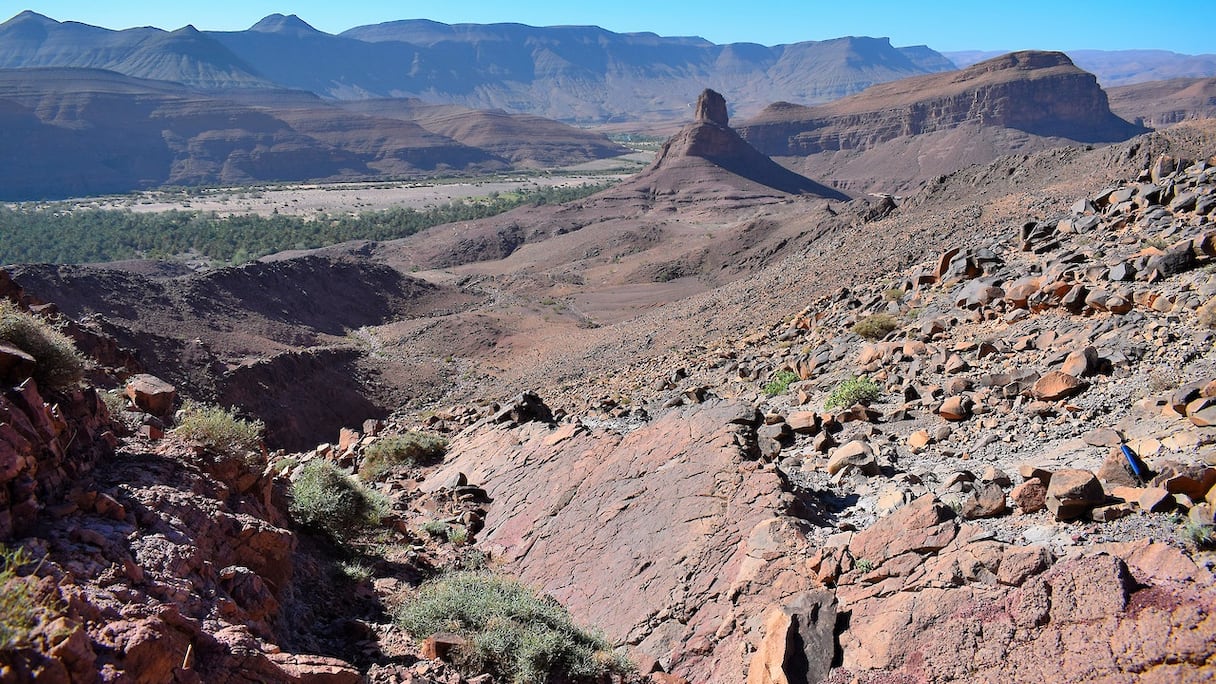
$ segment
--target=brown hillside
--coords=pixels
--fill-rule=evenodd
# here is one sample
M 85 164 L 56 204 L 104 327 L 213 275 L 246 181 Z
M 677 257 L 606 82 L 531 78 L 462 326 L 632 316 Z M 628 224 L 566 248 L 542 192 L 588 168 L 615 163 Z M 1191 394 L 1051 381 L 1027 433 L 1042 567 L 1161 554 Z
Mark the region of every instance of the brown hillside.
M 1091 143 L 1122 141 L 1144 130 L 1112 115 L 1106 97 L 1093 76 L 1076 68 L 1063 53 L 1017 52 L 983 62 L 960 71 L 918 77 L 872 87 L 859 94 L 824 105 L 810 107 L 777 102 L 739 127 L 740 134 L 763 153 L 784 158 L 795 168 L 813 168 L 836 185 L 856 190 L 893 190 L 974 163 L 984 163 L 1004 153 L 1045 149 L 1071 141 Z
M 1186 120 L 1216 117 L 1216 78 L 1176 79 L 1149 82 L 1112 88 L 1108 90 L 1112 110 L 1125 119 L 1156 128 L 1167 126 Z

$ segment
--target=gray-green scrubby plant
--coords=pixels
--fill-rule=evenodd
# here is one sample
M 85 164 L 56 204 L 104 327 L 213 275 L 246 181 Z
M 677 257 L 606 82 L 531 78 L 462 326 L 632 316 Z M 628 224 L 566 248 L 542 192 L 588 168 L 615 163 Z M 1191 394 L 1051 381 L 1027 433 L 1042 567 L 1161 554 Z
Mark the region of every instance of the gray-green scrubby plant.
M 1209 549 L 1216 548 L 1216 526 L 1203 524 L 1187 519 L 1182 525 L 1180 532 L 1183 539 L 1199 549 Z
M 211 450 L 231 454 L 250 452 L 260 452 L 264 424 L 260 421 L 237 418 L 233 409 L 224 409 L 220 407 L 189 402 L 183 408 L 173 433 L 181 438 L 198 443 Z
M 842 382 L 834 388 L 825 401 L 825 409 L 850 407 L 856 404 L 867 404 L 878 398 L 881 394 L 881 388 L 872 380 L 865 376 L 858 376 Z
M 790 370 L 782 370 L 775 374 L 770 382 L 764 386 L 764 391 L 767 396 L 772 397 L 785 392 L 791 384 L 799 379 L 798 374 Z
M 0 653 L 19 648 L 26 643 L 32 630 L 37 622 L 37 606 L 34 600 L 32 580 L 17 573 L 18 569 L 29 562 L 29 558 L 22 549 L 10 550 L 0 544 Z
M 895 316 L 885 313 L 878 313 L 866 317 L 855 323 L 851 328 L 854 333 L 864 338 L 874 340 L 881 339 L 899 326 L 898 320 Z
M 542 596 L 515 580 L 492 573 L 465 571 L 447 574 L 421 585 L 415 598 L 404 603 L 396 613 L 397 625 L 419 640 L 438 632 L 453 632 L 467 639 L 468 645 L 457 657 L 457 666 L 468 674 L 491 673 L 496 680 L 518 684 L 541 684 L 552 681 L 572 681 L 601 678 L 613 672 L 624 673 L 632 669 L 627 661 L 613 652 L 609 643 L 600 635 L 586 631 L 575 625 L 566 609 L 551 598 Z
M 355 479 L 342 472 L 331 462 L 317 458 L 304 465 L 296 480 L 292 483 L 289 510 L 299 524 L 323 533 L 339 544 L 347 543 L 351 537 L 379 524 L 387 513 L 388 504 L 383 497 L 366 489 Z
M 377 440 L 363 451 L 363 459 L 359 469 L 359 474 L 362 479 L 369 481 L 374 480 L 395 467 L 402 466 L 411 467 L 435 461 L 442 457 L 447 445 L 446 440 L 435 436 L 413 431 L 399 435 L 383 437 Z
M 35 359 L 33 377 L 39 388 L 60 391 L 72 388 L 82 379 L 86 360 L 79 352 L 71 339 L 50 322 L 36 315 L 22 311 L 8 299 L 0 299 L 0 342 L 20 349 Z

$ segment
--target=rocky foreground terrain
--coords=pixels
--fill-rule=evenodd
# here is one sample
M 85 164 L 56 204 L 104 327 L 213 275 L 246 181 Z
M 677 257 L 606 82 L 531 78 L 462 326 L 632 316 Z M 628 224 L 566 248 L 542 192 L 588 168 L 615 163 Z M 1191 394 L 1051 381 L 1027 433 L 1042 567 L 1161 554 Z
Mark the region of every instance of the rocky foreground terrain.
M 338 304 L 307 307 L 315 282 L 277 309 L 243 287 L 235 281 L 274 282 L 344 268 L 359 307 L 346 311 L 382 381 L 419 358 L 449 383 L 443 399 L 404 405 L 385 420 L 351 421 L 316 447 L 230 453 L 171 430 L 179 397 L 106 334 L 124 328 L 84 311 L 89 291 L 119 292 L 116 271 L 24 269 L 0 281 L 5 298 L 48 316 L 59 292 L 77 344 L 96 360 L 84 387 L 40 388 L 28 353 L 5 349 L 0 458 L 0 539 L 36 561 L 17 564 L 11 583 L 30 588 L 38 618 L 27 635 L 2 652 L 0 681 L 498 682 L 460 663 L 461 636 L 406 633 L 392 615 L 437 573 L 486 565 L 540 589 L 604 635 L 637 669 L 604 677 L 651 682 L 1210 681 L 1216 666 L 1216 355 L 1216 227 L 1216 128 L 1209 122 L 1175 127 L 1103 148 L 1066 148 L 1010 157 L 940 176 L 911 197 L 846 201 L 814 191 L 792 194 L 712 162 L 749 157 L 711 97 L 703 98 L 700 118 L 672 140 L 664 162 L 630 183 L 578 204 L 441 230 L 425 249 L 419 235 L 396 244 L 354 245 L 182 282 L 232 304 L 217 325 L 203 326 L 202 311 L 176 322 L 207 347 L 341 332 Z M 387 502 L 379 527 L 337 539 L 304 522 L 298 486 L 319 462 L 352 472 Z M 442 457 L 374 470 L 375 446 L 410 431 L 448 440 Z M 246 385 L 289 401 L 293 378 L 321 377 L 287 365 Z M 154 300 L 179 296 L 171 283 L 150 298 L 131 277 L 137 309 L 109 316 L 160 322 Z M 393 285 L 390 299 L 370 300 L 370 273 Z M 700 187 L 692 170 L 708 164 L 719 169 Z M 557 317 L 544 296 L 581 310 Z M 125 400 L 105 399 L 93 386 L 121 388 Z M 195 368 L 226 358 L 209 350 Z

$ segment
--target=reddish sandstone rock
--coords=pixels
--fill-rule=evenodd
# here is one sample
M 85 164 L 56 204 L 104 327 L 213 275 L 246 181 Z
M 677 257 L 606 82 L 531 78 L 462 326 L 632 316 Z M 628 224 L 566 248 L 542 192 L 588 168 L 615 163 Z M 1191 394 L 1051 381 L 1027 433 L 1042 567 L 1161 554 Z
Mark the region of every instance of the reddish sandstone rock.
M 1060 371 L 1052 371 L 1041 377 L 1034 385 L 1031 391 L 1035 398 L 1045 401 L 1054 401 L 1072 396 L 1080 392 L 1084 387 L 1084 383 L 1076 377 Z
M 1009 494 L 1016 508 L 1023 513 L 1033 513 L 1045 509 L 1047 489 L 1038 478 L 1032 478 L 1015 487 Z
M 293 684 L 358 684 L 364 681 L 358 670 L 348 663 L 336 658 L 314 655 L 282 653 L 275 653 L 267 656 L 285 676 L 284 681 Z
M 799 594 L 781 605 L 771 608 L 765 617 L 763 639 L 752 657 L 748 671 L 747 684 L 792 684 L 822 681 L 830 671 L 835 650 L 835 632 L 837 609 L 836 598 L 831 590 L 822 589 Z
M 925 495 L 903 507 L 888 517 L 880 519 L 870 527 L 854 536 L 848 547 L 854 558 L 866 560 L 877 565 L 888 559 L 910 551 L 921 552 L 933 551 L 944 547 L 954 538 L 958 528 L 953 512 L 932 495 Z
M 878 475 L 880 471 L 873 449 L 868 443 L 862 440 L 853 440 L 839 447 L 832 452 L 827 465 L 827 470 L 830 475 L 834 475 L 847 467 L 855 468 L 866 475 Z
M 668 411 L 641 428 L 623 435 L 606 430 L 581 431 L 556 446 L 546 446 L 549 428 L 536 422 L 514 427 L 488 426 L 457 436 L 449 447 L 450 461 L 429 479 L 443 479 L 446 472 L 463 472 L 484 488 L 492 500 L 479 541 L 511 572 L 565 604 L 579 621 L 602 628 L 612 640 L 634 640 L 637 652 L 663 659 L 665 671 L 693 682 L 742 680 L 743 670 L 736 655 L 751 640 L 733 626 L 815 582 L 793 560 L 803 558 L 805 541 L 799 522 L 783 515 L 787 500 L 776 472 L 759 469 L 746 450 L 757 417 L 753 406 L 713 398 L 702 404 Z M 674 596 L 680 596 L 680 608 L 668 610 L 668 617 L 652 619 L 657 609 L 671 608 Z M 714 645 L 692 647 L 711 635 Z
M 423 642 L 420 649 L 422 658 L 432 660 L 437 659 L 450 661 L 454 653 L 467 646 L 466 640 L 458 635 L 450 633 L 438 633 L 427 637 Z
M 126 385 L 125 394 L 140 410 L 155 416 L 166 417 L 172 413 L 174 403 L 176 399 L 176 390 L 174 386 L 150 374 L 140 374 L 131 378 Z
M 1047 489 L 1045 503 L 1048 510 L 1059 520 L 1070 520 L 1081 516 L 1090 509 L 1104 501 L 1105 494 L 1100 483 L 1094 473 L 1085 470 L 1065 469 L 1054 472 Z
M 947 398 L 939 407 L 937 410 L 938 415 L 947 420 L 954 421 L 961 421 L 970 417 L 973 406 L 973 401 L 968 397 L 964 395 L 960 395 Z

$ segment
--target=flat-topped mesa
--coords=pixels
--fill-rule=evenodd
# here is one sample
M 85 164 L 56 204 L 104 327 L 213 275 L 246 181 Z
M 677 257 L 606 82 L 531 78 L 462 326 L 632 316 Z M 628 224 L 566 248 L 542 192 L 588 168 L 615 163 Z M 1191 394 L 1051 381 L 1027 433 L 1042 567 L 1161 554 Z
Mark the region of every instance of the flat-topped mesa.
M 739 127 L 739 133 L 760 151 L 775 156 L 799 156 L 846 150 L 866 150 L 893 139 L 948 130 L 967 125 L 985 128 L 1005 128 L 1045 137 L 1060 137 L 1088 143 L 1121 141 L 1145 131 L 1111 113 L 1107 97 L 1094 76 L 1078 68 L 1061 52 L 1019 51 L 994 58 L 957 71 L 928 75 L 875 85 L 858 94 L 823 105 L 807 106 L 776 103 Z
M 719 93 L 711 89 L 705 89 L 698 98 L 695 111 L 695 118 L 697 122 L 715 123 L 723 127 L 729 127 L 729 118 L 725 98 Z

